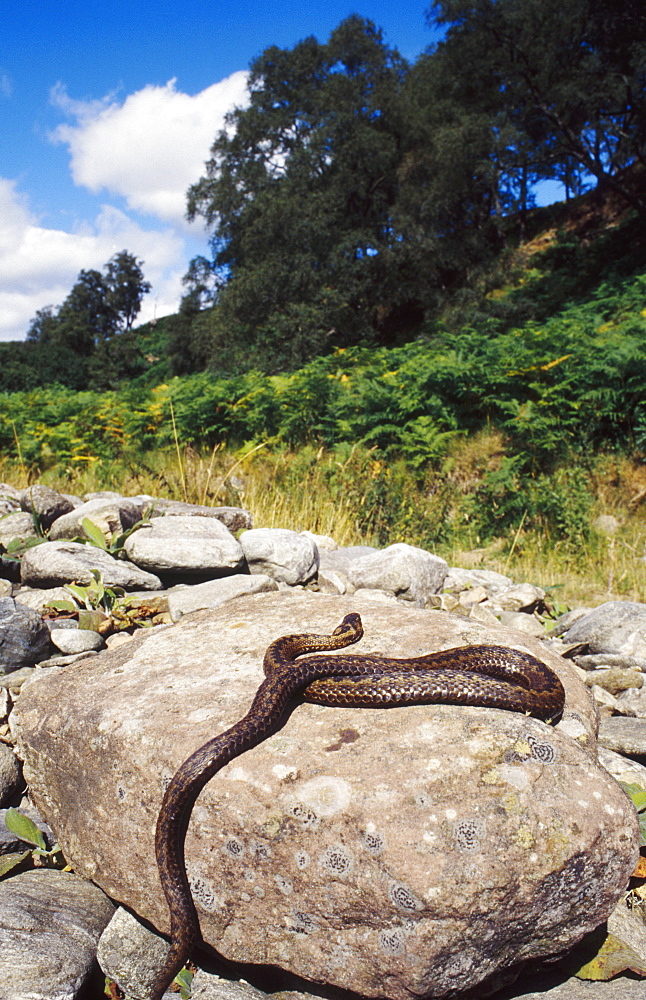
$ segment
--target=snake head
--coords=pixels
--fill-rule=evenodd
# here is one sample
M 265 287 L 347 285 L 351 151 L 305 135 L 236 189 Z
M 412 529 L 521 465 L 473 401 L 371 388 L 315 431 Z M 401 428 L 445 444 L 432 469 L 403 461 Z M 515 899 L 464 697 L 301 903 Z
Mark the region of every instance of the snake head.
M 348 641 L 356 642 L 360 640 L 364 633 L 361 617 L 358 613 L 351 613 L 345 616 L 341 624 L 334 630 L 333 635 L 340 635 L 349 633 L 353 637 Z

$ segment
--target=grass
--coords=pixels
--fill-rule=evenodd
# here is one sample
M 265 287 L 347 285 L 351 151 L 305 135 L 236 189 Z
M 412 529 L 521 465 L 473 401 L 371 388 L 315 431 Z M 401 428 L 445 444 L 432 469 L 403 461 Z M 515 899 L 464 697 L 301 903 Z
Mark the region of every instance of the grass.
M 646 469 L 626 458 L 598 458 L 589 482 L 595 499 L 586 530 L 575 543 L 526 524 L 524 515 L 509 529 L 483 543 L 470 513 L 481 477 L 498 463 L 504 447 L 498 432 L 489 432 L 456 441 L 441 470 L 431 471 L 421 483 L 400 464 L 386 462 L 374 452 L 341 446 L 334 451 L 304 447 L 296 451 L 272 450 L 264 443 L 249 445 L 236 452 L 219 447 L 206 454 L 189 447 L 152 451 L 142 455 L 125 456 L 118 462 L 92 462 L 81 466 L 55 465 L 46 470 L 27 469 L 20 458 L 0 458 L 0 480 L 22 488 L 38 480 L 62 491 L 80 495 L 108 488 L 128 495 L 149 494 L 202 504 L 243 506 L 252 511 L 256 527 L 281 527 L 333 536 L 339 545 L 364 544 L 385 545 L 398 540 L 430 549 L 453 565 L 474 566 L 507 574 L 516 582 L 531 582 L 544 588 L 555 601 L 568 606 L 595 605 L 611 599 L 646 600 L 646 519 L 641 501 L 646 493 Z M 593 529 L 598 514 L 612 514 L 620 524 L 613 535 Z

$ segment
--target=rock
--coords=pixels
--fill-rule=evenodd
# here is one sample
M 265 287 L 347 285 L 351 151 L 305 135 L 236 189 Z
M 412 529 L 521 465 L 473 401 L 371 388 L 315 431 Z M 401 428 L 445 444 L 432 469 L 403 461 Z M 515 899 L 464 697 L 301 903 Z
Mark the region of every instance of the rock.
M 73 874 L 49 869 L 42 869 L 25 872 L 0 883 L 0 996 L 14 1000 L 74 1000 L 84 983 L 89 980 L 95 966 L 96 946 L 101 932 L 113 913 L 115 907 L 97 887 Z
M 22 542 L 39 537 L 31 514 L 23 512 L 11 513 L 0 519 L 0 544 L 6 548 L 8 547 L 9 543 L 15 540 Z
M 646 766 L 630 759 L 616 752 L 600 746 L 598 752 L 599 761 L 617 781 L 628 783 L 636 783 L 646 791 Z
M 306 535 L 285 529 L 260 528 L 242 532 L 239 539 L 251 574 L 264 574 L 277 581 L 292 585 L 303 584 L 316 575 L 319 564 L 319 554 L 316 545 Z
M 540 587 L 525 583 L 500 591 L 496 595 L 496 604 L 505 611 L 516 612 L 523 610 L 530 611 L 543 601 L 545 597 L 545 593 Z
M 601 746 L 627 756 L 646 756 L 646 720 L 618 716 L 602 720 L 599 729 L 599 742 Z
M 466 569 L 455 567 L 450 567 L 443 585 L 444 590 L 458 593 L 472 587 L 484 586 L 489 593 L 494 595 L 513 586 L 511 578 L 499 573 L 490 570 Z
M 344 594 L 348 592 L 348 581 L 343 575 L 330 569 L 319 569 L 317 576 L 317 582 L 320 592 L 327 594 Z
M 42 528 L 47 531 L 56 519 L 73 509 L 73 504 L 65 497 L 51 488 L 39 483 L 32 486 L 21 492 L 20 497 L 20 504 L 23 511 L 36 515 Z
M 440 592 L 449 567 L 445 561 L 422 549 L 402 543 L 397 543 L 386 548 L 347 559 L 345 567 L 339 559 L 342 549 L 327 554 L 324 566 L 335 568 L 335 562 L 340 561 L 338 566 L 355 589 L 366 588 L 389 591 L 397 596 L 422 604 L 432 595 Z M 335 558 L 330 564 L 330 556 Z
M 5 674 L 27 666 L 31 666 L 49 654 L 50 646 L 49 630 L 38 613 L 8 597 L 1 597 L 0 602 L 0 673 Z
M 377 547 L 365 545 L 338 547 L 335 551 L 324 548 L 319 551 L 319 569 L 331 570 L 347 576 L 348 567 L 357 559 L 367 555 L 376 553 L 380 551 Z
M 168 603 L 171 619 L 176 622 L 184 615 L 190 612 L 207 608 L 214 608 L 244 594 L 259 593 L 278 589 L 277 583 L 268 576 L 259 574 L 252 576 L 240 574 L 175 590 L 169 594 Z
M 122 498 L 116 499 L 104 499 L 98 498 L 86 502 L 56 520 L 49 533 L 49 540 L 70 539 L 87 536 L 81 522 L 86 518 L 99 528 L 107 544 L 110 543 L 114 534 L 121 534 L 135 525 L 141 519 L 141 512 L 134 504 Z
M 592 527 L 598 532 L 603 534 L 614 535 L 618 531 L 621 526 L 621 524 L 618 519 L 611 515 L 599 515 L 592 523 Z
M 555 620 L 550 634 L 555 637 L 564 635 L 575 622 L 589 614 L 592 609 L 585 607 L 580 607 L 562 614 Z
M 5 483 L 0 483 L 0 497 L 4 500 L 10 501 L 13 506 L 19 508 L 20 505 L 21 491 L 9 484 Z
M 70 541 L 59 540 L 33 547 L 24 554 L 21 564 L 21 578 L 23 585 L 54 587 L 74 581 L 82 585 L 88 585 L 93 581 L 91 569 L 99 571 L 102 575 L 104 585 L 108 587 L 118 586 L 128 590 L 140 589 L 157 591 L 162 585 L 158 577 L 125 560 L 117 559 L 98 547 Z
M 156 572 L 166 580 L 191 582 L 225 576 L 240 571 L 244 562 L 243 552 L 241 546 L 226 527 L 217 518 L 196 516 L 177 516 L 156 518 L 131 535 L 125 543 L 125 553 L 138 567 Z
M 499 615 L 500 622 L 505 626 L 540 638 L 545 636 L 545 629 L 541 622 L 536 619 L 532 614 L 528 614 L 524 612 L 506 611 L 501 611 Z
M 148 996 L 157 969 L 165 960 L 168 950 L 168 943 L 138 922 L 131 913 L 119 907 L 103 931 L 98 944 L 97 958 L 102 971 L 115 982 L 127 996 Z M 178 995 L 169 993 L 169 997 Z
M 577 620 L 567 630 L 564 636 L 567 642 L 587 644 L 591 653 L 619 653 L 646 659 L 646 604 L 631 602 L 614 601 L 602 604 Z
M 488 592 L 484 586 L 477 585 L 461 592 L 459 598 L 459 603 L 464 607 L 469 608 L 486 600 L 489 596 Z
M 14 691 L 19 691 L 24 683 L 34 677 L 36 673 L 35 667 L 24 667 L 4 675 L 0 674 L 0 687 Z
M 639 671 L 646 671 L 646 660 L 639 657 L 634 657 L 623 654 L 605 653 L 597 653 L 593 654 L 575 656 L 574 659 L 577 665 L 586 670 L 591 670 L 602 667 L 634 668 Z
M 23 605 L 31 608 L 36 611 L 41 612 L 50 603 L 54 601 L 67 601 L 74 605 L 78 603 L 71 592 L 62 587 L 44 588 L 46 589 L 38 588 L 22 587 L 15 593 L 15 600 Z
M 8 597 L 12 595 L 12 591 L 13 589 L 11 584 L 8 580 L 0 579 L 0 597 Z
M 151 516 L 155 517 L 162 516 L 189 516 L 210 517 L 218 520 L 228 528 L 232 533 L 253 528 L 253 517 L 249 511 L 241 508 L 225 506 L 213 507 L 163 499 L 148 498 L 154 505 Z
M 87 629 L 75 628 L 71 629 L 61 628 L 52 628 L 50 635 L 52 643 L 65 655 L 75 654 L 92 650 L 99 650 L 104 648 L 104 641 L 99 633 Z
M 632 688 L 641 688 L 643 684 L 643 674 L 639 671 L 627 669 L 615 668 L 603 669 L 593 670 L 587 673 L 586 681 L 590 686 L 597 685 L 615 695 L 625 690 Z
M 302 535 L 313 541 L 319 551 L 322 549 L 329 551 L 336 551 L 339 547 L 337 543 L 331 536 L 316 534 L 306 530 L 301 532 Z
M 4 808 L 10 804 L 10 800 L 15 796 L 23 784 L 21 765 L 13 751 L 4 745 L 0 743 L 0 807 Z
M 637 818 L 627 798 L 593 756 L 595 717 L 586 689 L 572 668 L 534 638 L 439 612 L 294 591 L 246 596 L 218 609 L 196 613 L 173 627 L 154 628 L 121 648 L 40 676 L 25 688 L 10 718 L 32 794 L 57 832 L 70 864 L 165 933 L 169 923 L 154 865 L 153 833 L 163 787 L 182 759 L 245 714 L 262 677 L 262 653 L 275 637 L 304 630 L 329 634 L 350 610 L 362 613 L 366 634 L 356 651 L 412 656 L 440 648 L 482 642 L 518 645 L 551 664 L 560 673 L 568 694 L 563 720 L 557 727 L 497 709 L 423 705 L 384 711 L 299 704 L 279 732 L 229 765 L 201 794 L 188 831 L 187 859 L 205 940 L 227 958 L 257 966 L 271 965 L 361 994 L 402 1000 L 414 995 L 440 998 L 479 984 L 522 961 L 565 949 L 606 918 L 626 884 L 637 857 Z M 57 751 L 64 730 L 67 754 Z

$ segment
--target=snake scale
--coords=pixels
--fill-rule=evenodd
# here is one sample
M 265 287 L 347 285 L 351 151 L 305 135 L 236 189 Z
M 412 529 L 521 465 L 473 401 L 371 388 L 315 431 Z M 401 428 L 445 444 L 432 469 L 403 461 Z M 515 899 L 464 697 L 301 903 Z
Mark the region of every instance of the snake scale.
M 559 678 L 543 663 L 526 652 L 486 644 L 450 649 L 410 659 L 394 659 L 375 656 L 348 655 L 299 657 L 306 653 L 321 653 L 345 647 L 358 641 L 364 635 L 360 615 L 352 613 L 329 635 L 298 634 L 278 638 L 268 647 L 264 660 L 265 677 L 246 716 L 230 728 L 207 742 L 182 764 L 165 791 L 158 818 L 155 845 L 159 874 L 171 915 L 171 947 L 166 962 L 157 973 L 150 992 L 150 1000 L 160 1000 L 200 936 L 199 924 L 186 873 L 184 851 L 185 835 L 192 808 L 204 785 L 225 765 L 278 730 L 287 705 L 298 694 L 310 701 L 328 705 L 373 707 L 440 702 L 497 707 L 552 720 L 561 715 L 565 694 Z

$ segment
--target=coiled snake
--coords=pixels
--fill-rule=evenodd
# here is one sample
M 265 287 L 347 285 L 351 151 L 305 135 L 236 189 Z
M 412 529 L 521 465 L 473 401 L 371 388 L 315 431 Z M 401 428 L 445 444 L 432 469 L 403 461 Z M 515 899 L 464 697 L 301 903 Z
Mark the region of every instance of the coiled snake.
M 282 637 L 270 644 L 264 658 L 265 677 L 246 716 L 229 729 L 207 742 L 183 763 L 166 788 L 158 818 L 155 845 L 160 878 L 171 915 L 171 947 L 166 962 L 155 977 L 149 1000 L 159 1000 L 187 959 L 201 933 L 185 869 L 184 840 L 192 808 L 203 786 L 225 765 L 266 738 L 278 728 L 288 703 L 299 693 L 307 700 L 327 705 L 381 707 L 406 704 L 440 702 L 497 707 L 552 720 L 561 715 L 565 694 L 559 678 L 544 664 L 526 652 L 486 645 L 448 649 L 408 660 L 358 655 L 310 656 L 297 660 L 302 654 L 335 650 L 356 642 L 364 635 L 360 615 L 352 613 L 328 636 L 301 634 Z

